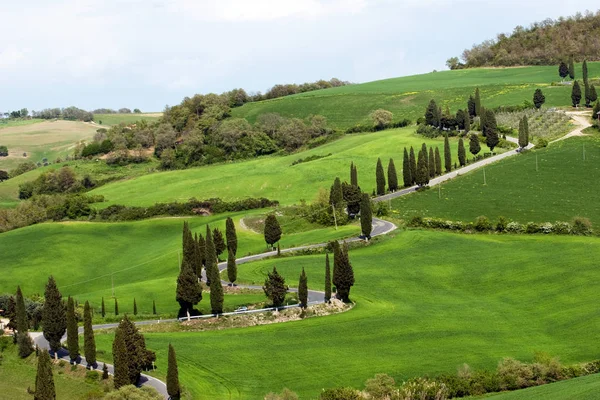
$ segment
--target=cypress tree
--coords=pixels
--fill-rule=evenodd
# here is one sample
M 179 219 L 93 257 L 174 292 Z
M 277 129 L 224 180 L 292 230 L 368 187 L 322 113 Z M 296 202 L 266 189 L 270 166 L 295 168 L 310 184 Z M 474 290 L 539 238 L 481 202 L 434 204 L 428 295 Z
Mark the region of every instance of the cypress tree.
M 84 306 L 84 354 L 86 359 L 87 367 L 91 369 L 95 368 L 96 364 L 96 347 L 94 334 L 92 324 L 91 308 L 87 300 Z
M 376 192 L 378 196 L 384 195 L 385 193 L 385 187 L 386 185 L 384 172 L 381 160 L 382 159 L 378 158 L 376 168 Z
M 592 121 L 598 119 L 598 112 L 600 112 L 600 101 L 596 101 L 596 102 L 593 109 L 592 114 Z
M 543 94 L 542 90 L 538 88 L 538 89 L 535 90 L 533 98 L 533 102 L 536 108 L 536 109 L 540 109 L 541 107 L 545 102 L 545 97 Z
M 344 203 L 343 190 L 340 178 L 336 177 L 332 186 L 330 190 L 330 195 L 329 204 L 334 206 L 335 210 L 341 211 L 344 207 Z
M 194 258 L 193 269 L 199 280 L 201 280 L 203 263 L 202 262 L 203 258 L 202 251 L 200 245 L 200 241 L 198 233 L 195 233 L 193 241 L 194 251 Z
M 105 310 L 105 304 L 104 299 L 102 296 L 101 305 L 101 315 L 104 319 L 106 313 Z
M 411 174 L 410 160 L 408 154 L 406 147 L 404 147 L 403 162 L 403 179 L 404 187 L 408 187 L 412 185 L 413 181 Z
M 499 142 L 499 138 L 498 136 L 496 119 L 494 114 L 492 110 L 485 110 L 485 116 L 486 126 L 484 127 L 484 131 L 486 139 L 486 143 L 491 152 L 496 147 Z
M 306 309 L 308 304 L 308 294 L 307 279 L 304 268 L 303 266 L 302 271 L 302 272 L 299 279 L 298 294 L 299 301 L 300 305 L 300 307 Z
M 215 249 L 216 257 L 218 258 L 225 251 L 226 247 L 222 232 L 217 228 L 214 228 L 213 233 L 213 237 L 212 237 Z
M 524 137 L 524 141 L 526 145 L 526 147 L 529 143 L 529 133 L 528 120 L 526 116 L 524 116 L 523 119 Z
M 69 295 L 67 303 L 67 310 L 66 314 L 67 320 L 67 346 L 69 354 L 70 359 L 72 363 L 76 363 L 79 356 L 79 345 L 78 326 L 77 319 L 75 313 L 75 308 L 73 299 Z
M 358 181 L 357 170 L 357 166 L 352 163 L 351 164 L 351 185 L 358 187 Z
M 153 300 L 153 315 L 156 315 L 157 314 L 155 300 Z
M 479 88 L 476 88 L 475 93 L 475 99 L 474 97 L 475 105 L 475 115 L 477 116 L 481 116 L 481 100 L 480 95 Z
M 428 169 L 430 178 L 436 177 L 435 176 L 435 170 L 436 170 L 434 154 L 433 149 L 432 147 L 429 148 L 428 165 Z
M 119 314 L 119 312 L 118 301 L 116 297 L 114 300 L 114 308 L 115 316 L 118 316 Z
M 394 192 L 398 189 L 398 185 L 397 172 L 392 158 L 390 158 L 388 165 L 388 185 L 390 192 Z
M 567 76 L 569 75 L 569 68 L 564 61 L 561 61 L 559 65 L 559 76 L 561 77 L 561 81 Z
M 19 285 L 16 294 L 16 298 L 14 308 L 15 327 L 17 331 L 16 338 L 17 339 L 18 351 L 20 357 L 24 358 L 30 355 L 34 350 L 32 341 L 28 333 L 28 322 L 26 309 L 22 292 Z
M 214 249 L 214 245 L 210 228 L 207 224 L 206 230 L 205 247 L 205 268 L 207 281 L 207 285 L 210 286 L 216 269 L 218 274 L 218 267 L 216 257 L 216 250 Z
M 214 314 L 219 314 L 223 312 L 223 308 L 224 294 L 221 282 L 217 261 L 217 257 L 215 247 L 213 244 L 213 239 L 210 235 L 210 230 L 208 230 L 206 240 L 207 277 L 210 279 L 210 292 L 211 312 Z
M 131 384 L 135 385 L 138 383 L 142 369 L 149 368 L 156 358 L 155 353 L 146 349 L 145 340 L 142 334 L 140 334 L 134 323 L 126 315 L 120 322 L 115 332 L 115 338 L 113 342 L 113 355 L 115 372 L 114 377 L 115 388 Z
M 107 363 L 103 363 L 102 374 L 102 380 L 107 380 L 109 377 L 109 373 L 108 368 L 106 364 Z
M 459 165 L 462 167 L 466 165 L 466 152 L 464 144 L 463 137 L 459 138 L 458 147 L 458 153 Z
M 523 148 L 527 147 L 528 143 L 527 135 L 525 129 L 525 124 L 527 124 L 527 117 L 524 115 L 519 124 L 518 140 L 519 144 L 520 147 Z
M 230 251 L 235 259 L 237 252 L 237 235 L 235 225 L 233 219 L 229 216 L 226 221 L 226 234 L 227 246 L 228 254 Z
M 416 184 L 417 176 L 417 163 L 414 150 L 412 146 L 411 146 L 409 155 L 410 167 L 410 172 L 412 180 L 412 184 Z
M 167 379 L 167 392 L 171 399 L 179 399 L 181 394 L 181 390 L 179 382 L 178 373 L 178 369 L 175 351 L 172 345 L 169 343 L 168 354 Z M 233 252 L 230 248 L 229 253 Z
M 463 115 L 465 116 L 464 121 L 464 130 L 465 134 L 468 134 L 470 132 L 471 124 L 471 119 L 468 112 Z
M 471 153 L 475 156 L 479 153 L 481 149 L 478 136 L 475 134 L 471 134 L 469 137 L 469 149 Z
M 598 98 L 596 90 L 594 84 L 590 85 L 590 102 L 596 102 Z M 597 115 L 592 115 L 592 117 L 596 117 L 597 119 Z
M 439 127 L 439 120 L 438 107 L 434 99 L 431 99 L 426 109 L 425 116 L 425 121 L 426 125 L 437 127 Z
M 449 134 L 445 133 L 444 140 L 444 152 L 445 172 L 447 173 L 451 171 L 452 167 L 452 159 L 451 152 L 448 135 Z
M 427 166 L 427 170 L 429 168 L 428 153 L 427 147 L 425 143 L 422 143 L 421 151 L 423 152 L 425 158 L 425 162 Z
M 351 287 L 353 286 L 355 282 L 353 270 L 352 266 L 349 260 L 347 245 L 341 246 L 335 241 L 332 243 L 334 251 L 334 260 L 333 283 L 336 287 L 338 299 L 348 303 L 349 297 Z
M 571 80 L 573 80 L 575 79 L 575 75 L 574 60 L 572 56 L 571 55 L 569 62 L 569 75 Z
M 285 279 L 277 272 L 276 267 L 273 267 L 273 271 L 269 273 L 264 283 L 263 290 L 266 296 L 271 300 L 273 307 L 281 307 L 284 303 L 286 294 L 288 290 L 288 287 L 285 283 Z
M 204 237 L 200 234 L 199 233 L 198 240 L 198 247 L 200 255 L 201 260 L 201 264 L 197 273 L 198 277 L 202 277 L 201 270 L 204 265 L 205 267 L 206 261 L 206 245 Z
M 438 146 L 437 148 L 436 146 L 434 153 L 435 161 L 435 173 L 438 177 L 439 176 L 442 174 L 442 168 L 441 157 Z
M 265 242 L 271 247 L 280 240 L 282 232 L 278 220 L 274 214 L 268 214 L 265 220 L 264 234 Z
M 227 266 L 227 271 L 228 279 L 232 285 L 236 280 L 237 278 L 237 271 L 236 258 L 232 250 L 230 249 L 228 253 Z
M 61 347 L 61 339 L 66 331 L 66 316 L 65 307 L 62 300 L 62 296 L 56 285 L 54 278 L 50 276 L 45 289 L 45 300 L 43 308 L 42 316 L 43 334 L 45 338 L 49 343 L 51 349 L 55 354 L 56 359 L 57 357 L 57 353 Z
M 138 310 L 137 309 L 137 305 L 136 300 L 134 297 L 133 304 L 133 314 L 136 315 L 137 315 Z
M 186 262 L 182 266 L 177 279 L 176 300 L 180 306 L 179 316 L 182 317 L 193 313 L 193 307 L 202 300 L 202 288 L 191 265 Z M 208 275 L 208 268 L 207 270 L 207 277 Z
M 371 237 L 372 227 L 372 214 L 371 199 L 367 193 L 363 193 L 361 196 L 360 219 L 361 225 L 361 229 L 362 235 L 368 239 L 372 238 Z
M 417 178 L 417 185 L 424 186 L 428 184 L 429 180 L 428 165 L 423 150 L 421 150 L 418 155 Z
M 587 62 L 588 61 L 584 60 L 582 66 L 582 75 L 584 86 L 584 95 L 583 97 L 585 101 L 585 106 L 590 108 L 589 89 L 588 70 L 587 66 Z
M 182 264 L 187 263 L 194 266 L 194 262 L 196 255 L 195 242 L 187 222 L 184 222 L 182 244 Z
M 330 266 L 329 255 L 330 254 L 326 253 L 325 266 L 325 280 L 324 301 L 328 303 L 330 302 L 331 296 L 332 283 L 331 280 L 331 273 Z
M 117 328 L 115 332 L 112 348 L 114 368 L 114 386 L 116 390 L 131 383 L 129 379 L 129 371 L 127 359 L 128 353 L 124 337 L 124 332 Z
M 476 107 L 475 100 L 473 96 L 474 95 L 470 95 L 468 100 L 467 103 L 467 107 L 468 115 L 471 117 L 475 117 L 476 115 Z
M 579 104 L 581 100 L 581 89 L 579 85 L 578 81 L 574 81 L 574 84 L 573 84 L 571 96 L 572 102 L 573 107 L 578 107 Z
M 480 129 L 482 132 L 482 136 L 485 137 L 485 131 L 484 127 L 486 126 L 486 122 L 485 118 L 486 118 L 485 108 L 483 106 L 480 117 Z
M 52 400 L 56 399 L 55 384 L 54 385 L 51 359 L 49 353 L 44 349 L 40 354 L 38 358 L 37 372 L 36 376 L 35 385 L 34 400 Z

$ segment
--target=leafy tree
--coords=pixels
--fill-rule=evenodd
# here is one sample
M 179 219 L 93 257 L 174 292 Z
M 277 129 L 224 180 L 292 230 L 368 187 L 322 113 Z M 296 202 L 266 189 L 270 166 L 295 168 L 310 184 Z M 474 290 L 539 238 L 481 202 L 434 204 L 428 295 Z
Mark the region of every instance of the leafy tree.
M 232 284 L 236 281 L 237 277 L 237 271 L 236 258 L 231 249 L 228 251 L 227 268 L 227 272 L 228 278 L 231 284 Z
M 101 303 L 101 315 L 104 319 L 106 313 L 105 308 L 104 296 L 103 298 L 102 296 Z
M 361 197 L 361 216 L 360 218 L 362 235 L 368 239 L 370 239 L 370 235 L 372 231 L 372 212 L 371 199 L 367 193 L 363 193 Z
M 307 279 L 304 268 L 302 268 L 302 272 L 299 279 L 298 294 L 299 302 L 301 307 L 305 309 L 307 308 L 308 302 L 308 294 Z
M 392 158 L 390 158 L 388 165 L 388 185 L 390 192 L 394 192 L 398 189 L 398 185 L 397 172 Z
M 213 231 L 213 237 L 212 237 L 215 249 L 217 259 L 225 250 L 227 248 L 224 240 L 222 232 L 217 228 L 214 228 Z
M 573 107 L 578 107 L 579 104 L 581 100 L 581 89 L 579 84 L 578 81 L 574 81 L 571 95 L 572 103 Z
M 559 74 L 559 75 L 561 78 L 562 81 L 565 77 L 569 75 L 569 68 L 567 65 L 564 61 L 561 61 L 559 65 L 559 70 L 558 68 Z
M 415 184 L 417 180 L 417 163 L 414 150 L 412 146 L 411 146 L 409 155 L 410 167 L 410 171 L 412 179 L 412 184 Z
M 450 172 L 452 168 L 452 159 L 450 146 L 449 141 L 448 135 L 446 132 L 444 139 L 444 156 L 445 168 L 445 172 Z
M 352 266 L 349 260 L 347 244 L 341 246 L 337 241 L 333 241 L 332 245 L 334 252 L 334 259 L 333 282 L 337 291 L 337 298 L 345 302 L 348 302 L 351 287 L 355 284 L 355 280 Z
M 440 127 L 440 117 L 439 109 L 434 99 L 431 99 L 426 109 L 425 116 L 425 124 L 431 126 L 436 127 Z
M 435 168 L 436 168 L 435 173 L 438 177 L 439 176 L 442 174 L 442 168 L 441 157 L 438 146 L 437 148 L 436 146 L 434 153 L 435 161 Z
M 429 148 L 428 163 L 428 169 L 430 178 L 436 177 L 435 176 L 435 172 L 436 168 L 435 163 L 434 152 L 432 147 Z
M 495 115 L 492 110 L 487 110 L 486 108 L 485 113 L 485 125 L 483 128 L 483 132 L 486 138 L 486 143 L 491 152 L 496 147 L 499 142 L 499 138 L 497 129 L 497 125 Z
M 476 112 L 476 104 L 473 95 L 470 95 L 468 100 L 467 103 L 467 107 L 468 115 L 471 117 L 473 117 L 477 115 Z
M 472 133 L 469 137 L 469 150 L 474 156 L 478 154 L 480 152 L 481 148 L 479 141 L 479 139 L 476 134 Z
M 273 271 L 269 273 L 264 283 L 263 290 L 267 298 L 271 300 L 273 307 L 281 307 L 284 303 L 286 294 L 288 290 L 288 286 L 285 283 L 285 279 L 277 272 L 276 267 L 273 267 Z
M 114 377 L 114 385 L 116 389 L 129 384 L 137 385 L 142 369 L 151 367 L 152 363 L 156 358 L 154 352 L 147 350 L 144 337 L 138 330 L 134 323 L 126 316 L 120 321 L 115 333 L 115 337 L 113 343 L 113 356 L 115 372 Z
M 95 338 L 92 325 L 92 321 L 91 308 L 87 300 L 84 306 L 84 353 L 86 361 L 88 368 L 95 368 L 96 364 L 96 349 Z
M 66 314 L 67 322 L 67 347 L 69 354 L 70 359 L 72 363 L 76 362 L 79 356 L 79 345 L 78 326 L 77 319 L 75 313 L 75 308 L 73 299 L 69 295 L 67 303 L 67 310 Z
M 571 80 L 574 80 L 575 78 L 575 73 L 574 60 L 572 56 L 571 55 L 569 62 L 569 75 Z
M 181 390 L 179 382 L 178 373 L 178 369 L 175 350 L 171 344 L 169 344 L 168 353 L 167 379 L 167 392 L 171 399 L 179 399 L 181 394 Z M 228 251 L 231 252 L 231 250 Z
M 45 338 L 49 343 L 51 350 L 55 353 L 55 357 L 57 357 L 57 353 L 61 347 L 61 339 L 66 331 L 66 314 L 64 305 L 62 300 L 62 296 L 53 277 L 51 275 L 45 289 L 45 299 L 42 316 L 43 334 Z
M 0 182 L 2 182 L 9 179 L 10 177 L 7 171 L 3 170 L 0 170 Z
M 344 182 L 342 185 L 343 199 L 346 204 L 347 210 L 348 215 L 357 215 L 360 211 L 361 191 L 359 187 Z
M 476 110 L 475 116 L 480 116 L 481 114 L 481 100 L 480 95 L 479 88 L 476 88 L 475 93 L 475 99 L 474 97 L 475 105 L 475 112 Z
M 385 193 L 385 185 L 386 185 L 384 172 L 381 160 L 382 159 L 378 158 L 376 168 L 376 191 L 377 195 L 384 195 Z
M 411 174 L 410 160 L 408 154 L 406 147 L 404 147 L 403 162 L 403 179 L 404 187 L 408 187 L 412 185 L 413 181 Z
M 459 165 L 462 167 L 466 165 L 466 152 L 464 144 L 463 137 L 459 138 L 458 147 L 458 155 Z
M 350 170 L 350 177 L 351 185 L 358 187 L 358 186 L 357 167 L 351 161 Z
M 193 307 L 202 300 L 202 288 L 194 271 L 189 263 L 186 262 L 182 264 L 177 280 L 176 299 L 180 306 L 179 316 L 192 315 L 194 314 Z M 207 277 L 208 275 L 208 267 L 207 269 Z
M 264 234 L 265 240 L 268 245 L 272 246 L 280 240 L 282 232 L 278 220 L 274 214 L 268 214 L 265 220 Z
M 137 315 L 138 310 L 137 309 L 137 305 L 136 300 L 134 297 L 133 304 L 133 314 L 136 315 Z
M 332 186 L 330 192 L 329 204 L 334 206 L 335 209 L 339 211 L 344 209 L 344 205 L 343 190 L 340 178 L 336 177 Z
M 35 385 L 34 400 L 52 400 L 56 399 L 55 385 L 53 378 L 52 365 L 50 356 L 46 350 L 43 350 L 40 354 L 38 358 L 37 372 L 36 376 Z
M 420 150 L 418 155 L 417 176 L 417 180 L 416 184 L 422 187 L 428 184 L 429 180 L 428 166 L 427 164 L 426 157 L 423 151 L 424 150 Z
M 115 316 L 119 315 L 119 311 L 118 302 L 117 298 L 115 298 L 114 303 L 114 308 Z
M 25 305 L 24 298 L 19 285 L 16 294 L 16 298 L 14 306 L 14 316 L 17 333 L 17 341 L 19 356 L 24 358 L 30 355 L 34 350 L 32 341 L 28 333 L 28 327 L 29 325 L 27 317 L 27 311 Z
M 233 219 L 229 216 L 226 221 L 226 232 L 227 248 L 228 252 L 232 252 L 234 259 L 237 253 L 237 235 L 235 225 Z
M 330 254 L 326 253 L 325 268 L 325 289 L 324 294 L 325 292 L 324 301 L 326 302 L 330 302 L 331 296 L 332 283 L 331 280 L 331 273 L 330 266 L 329 255 Z
M 542 90 L 538 88 L 538 89 L 535 90 L 533 98 L 533 102 L 536 108 L 538 109 L 542 108 L 541 107 L 545 102 L 545 97 L 542 92 Z
M 370 116 L 373 122 L 373 126 L 374 126 L 376 130 L 381 130 L 387 127 L 391 123 L 393 119 L 393 115 L 389 110 L 379 109 L 372 112 Z

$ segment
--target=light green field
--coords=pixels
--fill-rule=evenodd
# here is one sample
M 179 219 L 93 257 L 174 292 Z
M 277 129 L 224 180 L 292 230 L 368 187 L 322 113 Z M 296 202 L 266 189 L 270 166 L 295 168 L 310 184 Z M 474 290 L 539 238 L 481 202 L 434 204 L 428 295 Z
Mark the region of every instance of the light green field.
M 64 296 L 71 295 L 81 302 L 88 300 L 97 310 L 100 306 L 101 297 L 105 297 L 107 310 L 113 312 L 112 289 L 113 282 L 121 313 L 132 313 L 134 297 L 137 302 L 139 313 L 151 313 L 154 299 L 159 313 L 173 315 L 178 309 L 175 299 L 175 291 L 183 220 L 189 220 L 192 231 L 205 234 L 205 224 L 209 223 L 212 228 L 218 227 L 224 232 L 226 214 L 210 217 L 166 218 L 124 223 L 90 223 L 80 222 L 40 224 L 0 234 L 3 262 L 0 271 L 4 279 L 0 280 L 0 293 L 14 292 L 20 284 L 25 294 L 42 293 L 49 274 L 55 277 Z M 283 234 L 280 247 L 286 248 L 357 235 L 360 229 L 354 225 L 345 226 L 336 231 L 333 227 L 300 232 L 295 230 L 293 226 L 282 224 Z M 238 224 L 238 257 L 265 251 L 263 235 L 242 229 Z M 266 299 L 263 295 L 236 295 L 227 297 L 225 304 L 227 310 L 242 304 L 252 303 Z M 199 309 L 206 311 L 209 306 L 209 301 L 203 301 Z M 230 214 L 237 219 L 253 212 Z
M 285 156 L 271 156 L 253 160 L 202 167 L 179 171 L 163 172 L 125 181 L 113 183 L 90 192 L 103 195 L 107 201 L 100 206 L 106 206 L 110 204 L 143 205 L 148 206 L 160 201 L 185 201 L 192 197 L 200 199 L 219 197 L 225 200 L 234 200 L 249 197 L 265 197 L 279 201 L 283 204 L 293 204 L 302 199 L 312 202 L 320 188 L 329 189 L 336 176 L 349 182 L 349 166 L 352 161 L 358 166 L 358 174 L 359 184 L 364 191 L 371 192 L 375 187 L 375 171 L 377 158 L 381 157 L 387 172 L 387 161 L 393 157 L 401 181 L 403 148 L 413 146 L 418 150 L 423 142 L 433 146 L 438 146 L 443 152 L 443 139 L 428 139 L 414 133 L 415 127 L 366 134 L 347 135 L 342 139 L 302 153 Z M 325 155 L 331 153 L 333 155 L 317 160 L 292 166 L 292 161 L 312 155 Z M 452 139 L 453 157 L 457 159 L 458 139 Z
M 464 235 L 417 230 L 398 233 L 393 239 L 349 252 L 357 281 L 351 295 L 357 306 L 343 314 L 273 325 L 219 331 L 145 334 L 147 345 L 158 353 L 159 376 L 165 377 L 166 350 L 170 342 L 178 351 L 180 379 L 195 397 L 261 399 L 266 393 L 288 387 L 304 398 L 315 398 L 321 388 L 340 386 L 362 387 L 364 381 L 377 373 L 388 373 L 398 381 L 414 376 L 452 373 L 465 362 L 475 369 L 494 368 L 500 359 L 507 356 L 530 362 L 535 351 L 544 351 L 559 358 L 565 364 L 598 359 L 597 332 L 600 325 L 596 302 L 600 279 L 597 261 L 600 250 L 600 239 L 587 237 Z M 240 279 L 257 282 L 275 265 L 291 286 L 296 286 L 302 266 L 306 269 L 309 287 L 320 290 L 323 286 L 324 255 L 266 260 L 240 266 Z M 110 353 L 112 335 L 101 335 L 96 338 L 99 347 Z
M 600 399 L 600 375 L 597 374 L 555 383 L 527 389 L 482 397 L 486 399 L 501 400 L 595 400 Z
M 546 96 L 546 106 L 570 106 L 571 85 L 550 86 L 552 82 L 560 81 L 557 65 L 513 68 L 484 68 L 436 72 L 321 90 L 254 103 L 248 103 L 232 111 L 232 116 L 246 118 L 253 123 L 260 114 L 274 112 L 287 117 L 305 118 L 311 115 L 324 115 L 331 127 L 348 128 L 359 123 L 370 124 L 369 114 L 374 110 L 381 108 L 391 111 L 396 121 L 407 117 L 413 121 L 422 116 L 429 101 L 433 98 L 443 106 L 448 105 L 452 112 L 466 108 L 469 95 L 473 93 L 476 87 L 480 88 L 482 104 L 489 107 L 523 104 L 525 100 L 531 102 L 535 89 L 541 88 Z M 600 62 L 589 62 L 588 68 L 590 78 L 600 77 Z M 581 77 L 581 64 L 576 65 L 577 76 Z
M 141 120 L 145 120 L 149 122 L 153 122 L 157 120 L 162 116 L 162 112 L 158 113 L 149 113 L 133 114 L 135 113 L 127 114 L 94 114 L 94 121 L 101 126 L 108 127 L 113 125 L 117 125 L 121 123 L 131 124 Z
M 392 201 L 392 206 L 399 217 L 408 219 L 415 215 L 453 220 L 474 221 L 477 216 L 484 215 L 493 220 L 501 216 L 524 223 L 531 221 L 541 222 L 569 221 L 576 216 L 588 217 L 596 226 L 600 225 L 600 210 L 597 205 L 597 197 L 598 191 L 595 184 L 600 178 L 600 138 L 596 137 L 587 138 L 572 138 L 554 143 L 547 148 L 510 158 L 485 168 L 486 183 L 484 186 L 483 169 L 478 170 L 441 185 L 441 199 L 437 188 L 424 192 L 412 194 Z M 585 147 L 585 161 L 582 159 Z M 536 159 L 539 168 L 536 172 Z
M 0 129 L 5 128 L 19 126 L 29 125 L 42 122 L 46 120 L 41 119 L 33 118 L 31 119 L 0 119 Z

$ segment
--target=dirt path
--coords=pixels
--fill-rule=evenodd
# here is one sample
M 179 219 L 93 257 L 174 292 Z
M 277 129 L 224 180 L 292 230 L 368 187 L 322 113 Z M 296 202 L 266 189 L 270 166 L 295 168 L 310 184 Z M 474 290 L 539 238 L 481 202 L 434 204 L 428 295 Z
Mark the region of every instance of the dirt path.
M 552 143 L 572 137 L 581 136 L 586 136 L 586 134 L 582 133 L 583 130 L 591 126 L 591 124 L 589 121 L 590 115 L 589 111 L 573 111 L 565 113 L 569 115 L 578 127 L 573 130 L 566 135 L 558 139 L 549 142 Z

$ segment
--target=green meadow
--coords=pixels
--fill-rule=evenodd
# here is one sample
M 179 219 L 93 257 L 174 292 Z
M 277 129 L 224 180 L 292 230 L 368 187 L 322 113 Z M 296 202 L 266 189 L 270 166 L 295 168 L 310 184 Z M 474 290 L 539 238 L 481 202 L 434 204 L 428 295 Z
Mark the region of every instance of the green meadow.
M 436 188 L 423 192 L 411 194 L 392 201 L 394 215 L 404 219 L 409 219 L 413 216 L 434 217 L 451 220 L 474 221 L 480 214 L 494 220 L 501 216 L 523 223 L 540 222 L 571 221 L 575 216 L 587 217 L 596 225 L 600 225 L 600 209 L 597 205 L 598 191 L 595 184 L 600 178 L 600 137 L 586 137 L 584 138 L 572 138 L 554 143 L 546 148 L 509 158 L 500 162 L 470 173 L 443 184 L 440 189 Z
M 517 391 L 486 396 L 481 398 L 496 400 L 595 400 L 600 399 L 600 375 L 597 374 L 569 380 Z
M 413 121 L 422 116 L 429 101 L 433 98 L 443 107 L 448 106 L 452 112 L 466 108 L 468 96 L 479 86 L 483 105 L 490 107 L 523 104 L 524 100 L 531 102 L 534 90 L 541 87 L 546 97 L 545 107 L 570 106 L 571 85 L 551 85 L 560 81 L 557 66 L 533 66 L 513 68 L 483 68 L 436 72 L 377 81 L 310 92 L 264 101 L 246 104 L 232 111 L 233 116 L 246 118 L 253 123 L 260 114 L 274 112 L 286 117 L 305 118 L 311 115 L 325 115 L 330 126 L 344 129 L 359 124 L 370 124 L 369 114 L 376 109 L 383 108 L 392 112 L 396 121 L 407 117 Z M 589 62 L 588 67 L 590 79 L 600 77 L 600 62 Z M 576 64 L 577 78 L 581 80 L 581 64 Z
M 178 352 L 180 380 L 194 397 L 259 399 L 271 391 L 279 391 L 286 387 L 298 393 L 301 398 L 316 398 L 321 388 L 343 386 L 361 388 L 365 380 L 377 373 L 388 373 L 398 381 L 414 376 L 452 373 L 465 362 L 475 369 L 494 368 L 503 357 L 513 357 L 530 362 L 535 351 L 544 351 L 561 359 L 565 364 L 592 360 L 599 357 L 596 334 L 600 324 L 596 303 L 600 273 L 597 267 L 600 239 L 590 237 L 469 235 L 417 230 L 395 233 L 393 237 L 349 252 L 357 281 L 350 295 L 356 303 L 353 309 L 341 314 L 273 325 L 205 332 L 147 333 L 146 344 L 158 354 L 156 375 L 165 378 L 167 344 L 172 343 Z M 274 265 L 284 275 L 288 284 L 295 287 L 302 267 L 306 269 L 310 289 L 322 289 L 324 277 L 324 255 L 272 259 L 239 266 L 239 274 L 241 281 L 260 282 Z M 112 334 L 96 336 L 98 346 L 110 360 Z

